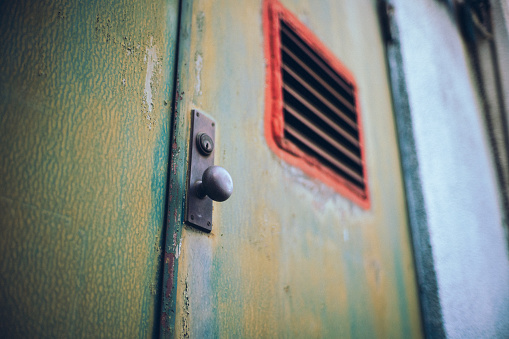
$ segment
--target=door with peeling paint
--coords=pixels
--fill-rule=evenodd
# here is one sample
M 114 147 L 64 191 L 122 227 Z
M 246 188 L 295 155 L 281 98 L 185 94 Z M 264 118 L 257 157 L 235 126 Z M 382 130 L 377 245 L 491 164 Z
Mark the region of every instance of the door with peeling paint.
M 166 192 L 170 110 L 173 88 L 178 22 L 179 0 L 145 2 L 136 0 L 104 1 L 23 0 L 0 2 L 0 172 L 0 338 L 147 338 L 159 333 L 161 250 Z
M 191 337 L 418 337 L 422 335 L 418 299 L 394 122 L 382 40 L 374 1 L 280 0 L 280 4 L 304 25 L 350 71 L 356 82 L 363 120 L 366 174 L 369 179 L 370 206 L 363 208 L 327 184 L 281 158 L 272 150 L 266 139 L 266 116 L 267 56 L 264 49 L 264 6 L 273 1 L 194 0 L 182 2 L 178 84 L 174 115 L 170 169 L 168 226 L 165 253 L 161 333 L 166 336 Z M 184 223 L 187 184 L 191 114 L 193 108 L 211 115 L 216 120 L 215 164 L 225 167 L 233 178 L 234 192 L 230 199 L 221 203 L 214 202 L 211 233 L 205 233 Z

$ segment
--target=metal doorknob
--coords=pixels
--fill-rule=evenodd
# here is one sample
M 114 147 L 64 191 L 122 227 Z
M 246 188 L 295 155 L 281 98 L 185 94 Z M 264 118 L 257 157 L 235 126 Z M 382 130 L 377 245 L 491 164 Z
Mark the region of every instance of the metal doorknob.
M 209 166 L 204 172 L 202 176 L 202 180 L 197 181 L 195 184 L 196 193 L 198 197 L 203 198 L 206 196 L 215 201 L 221 202 L 226 200 L 230 197 L 233 192 L 233 182 L 231 177 L 227 170 L 222 167 L 218 166 Z

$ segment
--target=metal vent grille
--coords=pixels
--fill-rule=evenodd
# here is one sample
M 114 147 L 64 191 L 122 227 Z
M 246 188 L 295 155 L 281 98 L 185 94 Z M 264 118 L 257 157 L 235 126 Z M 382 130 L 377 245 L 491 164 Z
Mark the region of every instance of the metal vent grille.
M 345 180 L 348 186 L 353 186 L 361 197 L 366 195 L 366 187 L 362 157 L 358 118 L 354 85 L 332 67 L 294 30 L 283 20 L 279 20 L 282 90 L 284 140 L 291 143 L 304 153 L 310 156 L 334 173 Z
M 264 2 L 263 13 L 264 52 L 266 61 L 265 134 L 267 144 L 274 153 L 286 162 L 303 170 L 306 174 L 323 182 L 364 209 L 370 209 L 369 189 L 364 150 L 364 138 L 357 89 L 355 79 L 351 73 L 325 45 L 294 15 L 276 0 L 268 0 Z

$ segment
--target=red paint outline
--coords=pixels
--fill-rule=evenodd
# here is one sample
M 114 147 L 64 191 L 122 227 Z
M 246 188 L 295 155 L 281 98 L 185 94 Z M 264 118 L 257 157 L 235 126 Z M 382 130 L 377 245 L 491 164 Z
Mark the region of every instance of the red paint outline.
M 264 52 L 266 61 L 265 117 L 264 127 L 266 141 L 273 152 L 291 165 L 301 168 L 305 173 L 322 181 L 341 194 L 354 202 L 364 209 L 370 209 L 369 191 L 365 158 L 363 127 L 357 87 L 353 75 L 321 41 L 288 10 L 281 5 L 277 0 L 264 0 L 263 11 Z M 279 24 L 279 19 L 282 19 L 335 70 L 352 85 L 357 109 L 357 119 L 359 134 L 359 140 L 365 189 L 362 190 L 352 184 L 347 180 L 322 164 L 316 159 L 306 154 L 290 142 L 284 139 L 284 129 L 281 63 Z

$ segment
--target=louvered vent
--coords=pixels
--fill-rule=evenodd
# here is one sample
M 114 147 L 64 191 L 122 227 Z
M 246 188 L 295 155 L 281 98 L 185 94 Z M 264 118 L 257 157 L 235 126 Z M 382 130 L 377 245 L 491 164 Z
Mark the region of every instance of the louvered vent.
M 281 44 L 283 91 L 284 123 L 284 137 L 308 154 L 316 158 L 325 165 L 360 189 L 364 191 L 363 169 L 360 150 L 356 108 L 352 85 L 334 70 L 317 54 L 287 25 L 281 20 Z
M 268 11 L 266 28 L 272 29 L 266 36 L 270 41 L 268 54 L 272 59 L 270 65 L 270 79 L 272 93 L 268 94 L 268 106 L 272 111 L 267 116 L 274 121 L 268 125 L 272 130 L 273 143 L 287 153 L 276 152 L 292 163 L 302 168 L 307 172 L 322 179 L 365 208 L 369 207 L 369 202 L 363 157 L 362 134 L 356 94 L 356 88 L 353 78 L 342 64 L 318 40 L 315 36 L 290 13 L 275 1 L 273 9 Z

